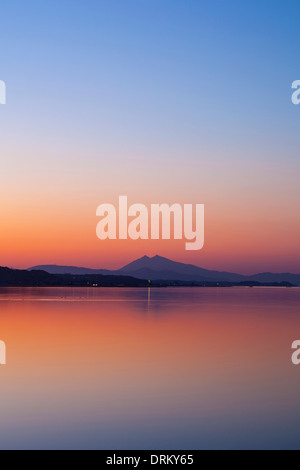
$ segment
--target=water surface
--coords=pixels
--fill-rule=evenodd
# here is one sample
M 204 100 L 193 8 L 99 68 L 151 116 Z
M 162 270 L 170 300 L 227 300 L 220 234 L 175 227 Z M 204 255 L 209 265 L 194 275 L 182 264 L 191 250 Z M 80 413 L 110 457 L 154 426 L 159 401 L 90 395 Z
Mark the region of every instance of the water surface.
M 300 448 L 300 367 L 291 363 L 291 343 L 300 337 L 300 288 L 172 288 L 152 289 L 110 288 L 106 289 L 64 288 L 0 288 L 0 340 L 5 341 L 7 350 L 7 366 L 0 366 L 0 449 L 219 449 Z

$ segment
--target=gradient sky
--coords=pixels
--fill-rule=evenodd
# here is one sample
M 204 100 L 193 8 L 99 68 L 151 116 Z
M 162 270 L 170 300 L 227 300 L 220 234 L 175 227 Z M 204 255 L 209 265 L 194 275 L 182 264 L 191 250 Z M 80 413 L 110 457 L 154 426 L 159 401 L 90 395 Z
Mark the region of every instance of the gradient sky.
M 1 198 L 0 265 L 26 267 L 38 264 L 69 264 L 96 267 L 118 267 L 139 256 L 158 254 L 205 267 L 249 273 L 268 270 L 300 272 L 299 147 L 300 107 L 291 104 L 291 83 L 300 78 L 299 54 L 300 46 L 299 19 L 300 5 L 298 0 L 223 1 L 177 0 L 54 0 L 50 2 L 1 0 L 0 57 L 0 79 L 7 83 L 7 106 L 0 106 Z M 117 203 L 120 194 L 128 195 L 130 203 L 206 203 L 205 248 L 198 252 L 185 252 L 183 242 L 161 241 L 101 241 L 96 238 L 96 207 L 105 202 Z

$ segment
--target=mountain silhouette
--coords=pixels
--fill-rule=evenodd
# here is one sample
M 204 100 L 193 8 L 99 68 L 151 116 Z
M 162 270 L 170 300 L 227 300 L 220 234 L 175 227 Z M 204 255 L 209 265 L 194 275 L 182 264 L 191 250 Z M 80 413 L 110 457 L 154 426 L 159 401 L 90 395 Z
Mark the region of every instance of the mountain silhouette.
M 95 275 L 99 274 L 104 275 L 110 275 L 114 272 L 106 269 L 95 269 L 80 267 L 71 266 L 49 265 L 42 265 L 40 266 L 35 266 L 31 268 L 27 269 L 27 271 L 31 271 L 40 270 L 45 271 L 50 274 L 61 274 L 84 275 L 88 275 L 86 274 Z
M 241 283 L 239 282 L 278 283 L 285 282 L 300 286 L 300 274 L 284 273 L 272 273 L 268 272 L 247 276 L 236 273 L 204 269 L 194 265 L 173 261 L 167 258 L 157 255 L 152 257 L 144 256 L 126 265 L 118 270 L 95 269 L 67 266 L 45 265 L 29 268 L 29 271 L 38 270 L 42 270 L 52 274 L 94 275 L 92 274 L 105 275 L 128 275 L 138 279 L 145 279 L 153 281 L 215 282 Z

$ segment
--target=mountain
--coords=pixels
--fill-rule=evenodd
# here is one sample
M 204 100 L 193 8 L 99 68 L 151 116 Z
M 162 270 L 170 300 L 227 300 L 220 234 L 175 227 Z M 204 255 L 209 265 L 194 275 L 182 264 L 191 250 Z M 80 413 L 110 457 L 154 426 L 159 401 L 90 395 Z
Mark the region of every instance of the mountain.
M 135 277 L 153 280 L 173 280 L 196 281 L 221 281 L 238 282 L 244 280 L 244 276 L 233 273 L 208 270 L 193 265 L 176 262 L 157 255 L 152 258 L 145 256 L 127 265 L 117 272 L 129 274 Z
M 294 285 L 300 286 L 300 274 L 284 273 L 273 273 L 267 272 L 265 273 L 261 273 L 246 277 L 246 280 L 255 281 L 262 283 L 268 282 L 269 283 L 280 282 L 285 281 L 283 282 L 288 282 Z
M 112 273 L 113 272 L 108 270 L 102 269 L 94 269 L 78 267 L 70 266 L 45 265 L 40 265 L 42 266 L 36 266 L 28 269 L 27 271 L 31 271 L 42 270 L 48 272 L 46 273 L 55 274 L 63 274 L 84 275 L 89 274 L 94 275 L 101 274 L 103 275 L 108 274 L 108 275 Z
M 235 273 L 211 270 L 204 269 L 191 264 L 187 264 L 173 261 L 157 255 L 153 257 L 144 256 L 130 263 L 118 270 L 112 271 L 102 269 L 98 270 L 66 266 L 38 266 L 29 268 L 29 272 L 38 269 L 54 274 L 79 274 L 84 275 L 88 274 L 121 275 L 129 275 L 135 278 L 156 281 L 208 282 L 220 282 L 237 283 L 250 281 L 256 283 L 280 283 L 285 282 L 300 286 L 300 274 L 282 273 L 261 273 L 250 276 L 247 276 Z

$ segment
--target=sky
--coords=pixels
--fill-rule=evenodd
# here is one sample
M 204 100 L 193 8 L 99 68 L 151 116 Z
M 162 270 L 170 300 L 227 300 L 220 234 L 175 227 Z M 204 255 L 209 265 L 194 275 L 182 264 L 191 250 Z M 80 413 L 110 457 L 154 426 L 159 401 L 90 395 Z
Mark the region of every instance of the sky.
M 300 272 L 299 147 L 300 106 L 291 104 L 291 82 L 300 79 L 299 52 L 300 41 L 299 24 L 300 6 L 298 0 L 223 1 L 185 0 L 54 0 L 50 2 L 11 0 L 1 0 L 0 57 L 0 77 L 7 85 L 7 105 L 0 105 L 0 265 L 21 268 L 42 264 L 63 264 L 101 268 L 117 268 L 140 256 L 157 254 L 210 269 L 229 270 L 248 274 L 260 271 Z M 117 203 L 119 195 L 127 195 L 130 203 L 205 203 L 205 245 L 201 251 L 185 251 L 183 241 L 100 241 L 96 236 L 96 208 L 103 203 Z

